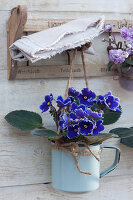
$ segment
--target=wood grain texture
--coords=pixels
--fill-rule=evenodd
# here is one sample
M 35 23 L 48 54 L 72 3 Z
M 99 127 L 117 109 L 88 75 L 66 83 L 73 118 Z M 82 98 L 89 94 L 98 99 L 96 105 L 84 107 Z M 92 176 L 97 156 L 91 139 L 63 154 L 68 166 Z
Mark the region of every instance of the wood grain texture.
M 133 5 L 132 1 L 130 0 L 120 0 L 122 1 L 109 0 L 108 2 L 105 0 L 98 1 L 97 3 L 94 1 L 88 0 L 84 0 L 84 2 L 81 0 L 76 0 L 73 2 L 70 0 L 65 0 L 61 1 L 57 0 L 50 0 L 52 1 L 46 0 L 40 0 L 36 1 L 30 0 L 23 0 L 23 5 L 27 5 L 28 6 L 30 11 L 74 11 L 72 12 L 78 11 L 78 12 L 82 11 L 86 11 L 94 13 L 100 12 L 104 12 L 119 13 L 132 13 Z M 2 1 L 0 1 L 0 10 L 8 10 L 12 9 L 12 8 L 22 4 L 22 1 L 20 0 L 12 0 L 14 1 L 5 0 L 3 5 Z
M 61 199 L 68 200 L 81 200 L 79 199 L 86 200 L 90 199 L 93 200 L 97 200 L 95 199 L 102 200 L 108 200 L 106 199 L 113 200 L 132 200 L 133 192 L 132 188 L 133 182 L 133 177 L 132 175 L 130 176 L 109 177 L 106 177 L 102 179 L 101 178 L 100 186 L 98 190 L 92 192 L 79 194 L 69 193 L 57 191 L 56 190 L 52 188 L 50 184 L 46 184 L 28 185 L 22 186 L 10 187 L 0 188 L 0 200 L 9 200 L 9 196 L 11 200 L 47 200 L 63 200 Z
M 24 30 L 24 27 L 27 20 L 27 7 L 25 6 L 18 6 L 18 7 L 12 10 L 11 15 L 7 23 L 7 53 L 8 73 L 8 79 L 11 80 L 11 79 L 15 79 L 17 70 L 17 62 L 12 62 L 12 59 L 10 53 L 9 48 L 13 42 L 14 43 L 16 40 L 20 39 L 23 34 Z
M 27 23 L 26 23 L 24 31 L 27 32 L 36 32 L 44 30 L 50 28 L 56 27 L 71 21 L 72 20 L 76 19 L 75 18 L 69 19 L 58 19 L 52 18 L 54 19 L 38 19 L 40 20 L 35 19 L 31 19 L 27 20 Z M 123 18 L 122 17 L 121 15 L 121 19 L 116 19 L 112 20 L 112 16 L 110 20 L 106 20 L 105 18 L 105 25 L 112 24 L 113 24 L 113 32 L 120 32 L 120 29 L 125 26 L 125 27 L 130 28 L 133 26 L 133 21 L 131 20 L 127 20 Z
M 55 78 L 67 78 L 69 77 L 70 65 L 45 65 L 43 66 L 21 66 L 18 68 L 17 69 L 16 77 L 15 78 L 16 80 L 31 79 L 41 79 L 46 78 L 44 79 Z M 108 76 L 118 75 L 118 73 L 114 71 L 109 72 L 108 73 L 106 65 L 105 67 L 101 67 L 96 64 L 95 66 L 92 66 L 88 64 L 86 65 L 87 77 Z M 83 66 L 80 64 L 76 64 L 74 67 L 72 75 L 73 77 L 77 77 L 77 78 L 85 76 L 83 74 Z

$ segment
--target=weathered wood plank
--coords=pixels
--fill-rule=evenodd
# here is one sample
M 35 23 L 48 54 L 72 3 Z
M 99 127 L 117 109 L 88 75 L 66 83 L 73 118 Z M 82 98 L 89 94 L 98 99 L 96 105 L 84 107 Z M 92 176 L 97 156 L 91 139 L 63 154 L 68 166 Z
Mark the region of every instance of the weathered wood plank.
M 9 196 L 11 200 L 39 200 L 63 200 L 61 199 L 68 200 L 72 200 L 70 199 L 79 200 L 79 199 L 86 200 L 90 199 L 93 200 L 97 200 L 95 199 L 102 200 L 123 200 L 127 199 L 128 200 L 132 200 L 133 192 L 132 188 L 133 182 L 133 177 L 132 175 L 130 176 L 123 176 L 117 177 L 119 176 L 113 177 L 106 177 L 102 179 L 101 180 L 99 189 L 95 191 L 87 193 L 78 193 L 80 194 L 69 193 L 57 191 L 52 188 L 50 184 L 46 184 L 28 185 L 24 186 L 10 187 L 0 188 L 0 200 L 9 200 Z
M 38 19 L 40 20 L 35 19 L 31 19 L 27 20 L 27 23 L 26 23 L 24 31 L 29 32 L 36 32 L 44 30 L 50 28 L 62 25 L 62 24 L 72 21 L 70 20 L 74 20 L 76 18 L 68 19 L 58 19 L 52 18 L 54 19 Z M 125 26 L 125 27 L 130 28 L 133 26 L 133 20 L 127 20 L 123 18 L 122 17 L 121 15 L 121 21 L 120 19 L 118 20 L 110 18 L 110 20 L 105 20 L 105 25 L 109 24 L 113 24 L 113 31 L 116 32 L 120 32 L 120 29 Z
M 25 79 L 39 79 L 46 78 L 44 79 L 55 78 L 64 78 L 69 77 L 70 65 L 57 65 L 51 66 L 52 65 L 48 66 L 32 66 L 22 67 L 22 66 L 17 69 L 16 78 L 15 78 L 16 80 Z M 108 76 L 117 75 L 117 72 L 111 71 L 113 72 L 108 72 L 106 66 L 102 68 L 101 68 L 97 65 L 96 64 L 94 69 L 94 66 L 87 65 L 86 68 L 87 73 L 87 77 L 91 77 L 91 76 L 95 77 L 100 76 Z M 75 65 L 73 72 L 73 77 L 84 77 L 83 70 L 83 66 L 81 65 Z
M 52 1 L 47 0 L 43 1 L 44 0 L 38 0 L 37 2 L 30 0 L 23 0 L 23 2 L 21 0 L 13 1 L 4 0 L 4 5 L 1 1 L 0 4 L 0 10 L 9 10 L 18 5 L 22 5 L 20 4 L 26 5 L 28 6 L 30 11 L 71 11 L 75 12 L 76 11 L 82 12 L 80 11 L 86 11 L 95 13 L 98 12 L 110 12 L 115 14 L 120 13 L 132 13 L 133 5 L 132 1 L 130 0 L 124 0 L 114 1 L 116 0 L 108 1 L 108 2 L 104 0 L 96 2 L 94 1 L 88 0 L 84 0 L 84 2 L 81 0 L 76 0 L 73 2 L 70 1 L 72 0 L 65 0 L 61 1 L 55 0 L 50 0 Z

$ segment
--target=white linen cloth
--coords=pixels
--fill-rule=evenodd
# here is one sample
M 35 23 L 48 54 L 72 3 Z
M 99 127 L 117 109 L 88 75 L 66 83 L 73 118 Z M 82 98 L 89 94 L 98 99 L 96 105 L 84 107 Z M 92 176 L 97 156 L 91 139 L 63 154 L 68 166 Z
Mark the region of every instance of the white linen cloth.
M 59 54 L 66 50 L 75 48 L 87 43 L 93 40 L 93 38 L 98 36 L 102 32 L 104 23 L 104 15 L 99 17 L 80 19 L 74 20 L 60 26 L 51 28 L 46 30 L 35 33 L 28 36 L 24 36 L 20 39 L 14 42 L 10 47 L 10 53 L 13 60 L 22 61 L 30 60 L 33 63 L 39 60 L 44 59 L 50 58 L 55 55 L 59 53 Z

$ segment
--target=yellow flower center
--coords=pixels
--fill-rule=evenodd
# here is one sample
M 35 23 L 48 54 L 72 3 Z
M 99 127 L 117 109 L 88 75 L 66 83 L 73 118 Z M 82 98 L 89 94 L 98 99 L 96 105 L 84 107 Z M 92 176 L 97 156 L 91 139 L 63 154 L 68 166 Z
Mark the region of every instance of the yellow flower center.
M 96 126 L 93 128 L 96 129 L 98 127 Z
M 87 98 L 87 96 L 84 96 L 85 101 Z
M 78 117 L 77 119 L 74 120 L 77 121 L 78 121 Z
M 109 107 L 111 104 L 112 103 L 108 103 Z
M 49 107 L 50 103 L 50 102 L 48 102 L 47 104 Z
M 74 129 L 74 132 L 78 132 L 78 129 Z
M 84 128 L 88 128 L 88 126 L 86 125 L 84 125 Z

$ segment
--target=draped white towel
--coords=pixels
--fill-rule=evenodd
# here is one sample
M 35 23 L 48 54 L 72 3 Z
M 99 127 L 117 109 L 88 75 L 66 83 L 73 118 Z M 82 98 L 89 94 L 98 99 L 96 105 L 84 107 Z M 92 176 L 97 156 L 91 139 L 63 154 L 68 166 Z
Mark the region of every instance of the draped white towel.
M 87 43 L 93 40 L 94 37 L 96 37 L 102 33 L 104 22 L 104 16 L 100 16 L 100 17 L 91 18 L 87 18 L 83 19 L 73 20 L 67 23 L 57 27 L 52 28 L 32 34 L 28 36 L 24 36 L 20 39 L 14 42 L 10 47 L 10 53 L 13 60 L 22 61 L 30 60 L 33 63 L 39 60 L 44 59 L 50 58 L 55 55 L 59 53 L 59 54 L 66 50 L 75 48 Z

